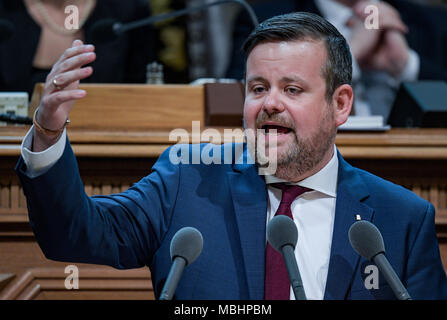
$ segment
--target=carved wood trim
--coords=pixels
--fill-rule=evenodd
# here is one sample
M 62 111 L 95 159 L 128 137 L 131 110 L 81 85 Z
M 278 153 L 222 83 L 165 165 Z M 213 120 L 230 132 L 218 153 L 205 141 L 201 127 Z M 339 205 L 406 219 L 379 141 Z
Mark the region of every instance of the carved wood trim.
M 68 275 L 64 273 L 64 268 L 59 268 L 50 267 L 46 268 L 34 268 L 30 269 L 9 283 L 5 289 L 0 292 L 0 300 L 28 300 L 35 299 L 49 292 L 58 292 L 70 295 L 78 295 L 87 292 L 90 294 L 96 292 L 114 292 L 124 300 L 126 297 L 126 293 L 135 292 L 144 292 L 147 299 L 154 298 L 153 289 L 149 271 L 147 269 L 123 270 L 118 270 L 110 268 L 79 268 L 79 289 L 75 289 L 69 290 L 65 288 L 65 280 Z M 101 294 L 99 293 L 96 299 L 101 299 Z
M 8 274 L 0 274 L 0 292 L 15 276 L 15 274 L 11 273 L 6 273 Z
M 436 210 L 436 224 L 447 225 L 447 180 L 443 177 L 429 177 L 423 178 L 419 177 L 409 178 L 397 176 L 393 181 L 405 187 L 433 204 Z M 0 179 L 0 223 L 20 223 L 29 221 L 27 212 L 26 199 L 21 188 L 18 184 L 18 180 L 5 182 Z M 139 179 L 131 179 L 134 177 L 112 177 L 110 176 L 92 177 L 88 175 L 84 178 L 84 183 L 86 194 L 90 196 L 95 195 L 105 195 L 123 192 Z M 151 170 L 147 167 L 146 174 Z

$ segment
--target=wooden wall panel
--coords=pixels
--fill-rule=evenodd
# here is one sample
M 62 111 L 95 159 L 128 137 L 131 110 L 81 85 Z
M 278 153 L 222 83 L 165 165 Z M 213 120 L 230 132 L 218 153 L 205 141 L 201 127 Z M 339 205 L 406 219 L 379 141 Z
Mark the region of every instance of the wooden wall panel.
M 204 125 L 205 114 L 204 86 L 173 85 L 115 84 L 84 84 L 79 87 L 87 91 L 87 96 L 77 101 L 75 106 L 70 113 L 70 128 L 105 130 L 130 130 L 135 131 L 153 129 L 176 128 L 191 128 L 191 121 L 199 121 Z M 30 116 L 32 116 L 40 98 L 43 86 L 42 84 L 37 84 L 30 107 Z

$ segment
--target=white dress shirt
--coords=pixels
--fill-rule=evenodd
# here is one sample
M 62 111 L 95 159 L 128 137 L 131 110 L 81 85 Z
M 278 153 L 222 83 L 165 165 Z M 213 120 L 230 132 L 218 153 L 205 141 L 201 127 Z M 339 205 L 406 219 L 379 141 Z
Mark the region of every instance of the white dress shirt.
M 379 115 L 383 115 L 386 122 L 394 100 L 397 90 L 402 81 L 414 81 L 418 78 L 420 67 L 420 61 L 419 56 L 415 51 L 410 48 L 407 64 L 401 74 L 395 78 L 385 72 L 371 71 L 362 71 L 353 56 L 353 86 L 355 94 L 355 114 L 360 116 Z M 323 16 L 338 29 L 341 34 L 349 41 L 351 34 L 350 28 L 346 26 L 346 23 L 353 14 L 352 9 L 334 0 L 315 0 L 315 3 Z
M 295 254 L 307 299 L 312 300 L 322 300 L 324 296 L 329 265 L 331 247 L 335 212 L 337 187 L 338 167 L 338 161 L 336 149 L 334 145 L 334 154 L 325 167 L 315 174 L 295 184 L 314 190 L 302 194 L 293 201 L 291 205 L 291 209 L 294 221 L 298 230 L 298 242 L 295 250 Z M 268 186 L 268 196 L 267 223 L 273 218 L 279 206 L 281 200 L 282 190 Z M 284 181 L 273 176 L 265 176 L 266 183 L 270 184 Z M 291 287 L 290 299 L 295 300 L 292 288 Z

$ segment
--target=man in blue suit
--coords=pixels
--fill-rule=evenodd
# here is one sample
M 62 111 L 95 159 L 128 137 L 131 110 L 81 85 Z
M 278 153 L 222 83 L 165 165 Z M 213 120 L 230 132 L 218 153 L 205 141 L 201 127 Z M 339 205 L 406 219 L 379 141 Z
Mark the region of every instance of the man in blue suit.
M 390 262 L 414 299 L 447 299 L 447 280 L 441 261 L 434 225 L 434 210 L 432 205 L 407 190 L 347 164 L 334 146 L 337 127 L 346 121 L 352 107 L 351 58 L 347 43 L 337 30 L 324 19 L 314 14 L 300 13 L 275 17 L 261 24 L 247 40 L 245 46 L 247 56 L 244 125 L 247 130 L 261 130 L 257 138 L 267 147 L 255 149 L 244 144 L 240 153 L 240 145 L 193 145 L 186 148 L 192 159 L 207 149 L 208 154 L 222 155 L 222 163 L 177 164 L 173 161 L 184 148 L 176 146 L 165 151 L 154 166 L 150 174 L 121 194 L 90 197 L 86 195 L 77 169 L 76 160 L 66 135 L 64 125 L 75 99 L 84 97 L 86 93 L 78 89 L 78 81 L 92 73 L 91 67 L 81 67 L 95 59 L 94 48 L 76 41 L 54 66 L 46 84 L 43 98 L 35 117 L 34 125 L 24 140 L 22 152 L 17 168 L 27 199 L 31 226 L 44 253 L 50 259 L 111 265 L 117 268 L 150 267 L 156 297 L 160 294 L 171 264 L 169 248 L 172 237 L 181 227 L 192 226 L 201 231 L 204 241 L 203 251 L 196 261 L 186 268 L 176 292 L 177 299 L 286 299 L 294 297 L 287 282 L 284 291 L 272 290 L 280 281 L 277 276 L 286 266 L 278 264 L 273 267 L 271 255 L 266 254 L 266 225 L 276 212 L 285 207 L 298 228 L 299 238 L 295 253 L 308 299 L 394 299 L 392 291 L 381 276 L 374 289 L 366 289 L 365 282 L 369 262 L 357 255 L 351 247 L 348 238 L 348 229 L 358 219 L 372 221 L 382 233 Z M 264 152 L 277 168 L 273 175 L 259 175 L 260 165 L 249 162 Z M 284 199 L 291 189 L 301 189 L 301 195 L 286 204 Z

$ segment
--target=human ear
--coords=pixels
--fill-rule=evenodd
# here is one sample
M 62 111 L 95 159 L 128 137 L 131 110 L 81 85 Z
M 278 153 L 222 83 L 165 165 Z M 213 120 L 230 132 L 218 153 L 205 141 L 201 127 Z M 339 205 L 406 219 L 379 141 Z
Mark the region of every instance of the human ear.
M 353 103 L 354 95 L 353 90 L 351 86 L 347 84 L 343 84 L 336 89 L 333 94 L 332 99 L 332 104 L 334 108 L 335 120 L 337 127 L 341 125 L 347 121 L 348 117 L 351 112 Z

